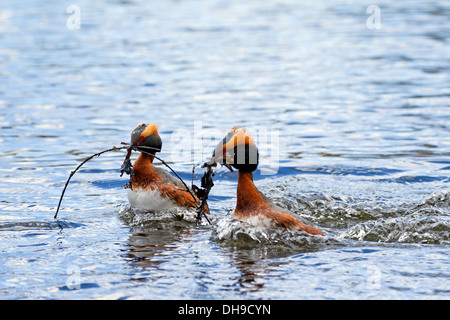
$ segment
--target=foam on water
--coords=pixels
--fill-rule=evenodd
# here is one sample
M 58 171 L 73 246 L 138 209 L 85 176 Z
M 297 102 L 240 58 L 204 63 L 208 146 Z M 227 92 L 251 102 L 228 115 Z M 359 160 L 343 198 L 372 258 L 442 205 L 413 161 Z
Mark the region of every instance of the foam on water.
M 344 238 L 367 241 L 383 242 L 406 243 L 443 244 L 450 244 L 450 226 L 449 193 L 448 191 L 434 193 L 416 206 L 383 208 L 384 214 L 387 218 L 381 218 L 359 222 L 353 226 L 339 234 L 337 238 Z
M 317 250 L 321 248 L 329 247 L 340 244 L 334 238 L 327 235 L 323 236 L 314 236 L 302 231 L 294 231 L 286 229 L 276 228 L 271 229 L 259 226 L 254 226 L 236 219 L 231 214 L 224 217 L 221 217 L 215 220 L 212 238 L 215 241 L 222 241 L 228 245 L 234 246 L 240 248 L 257 248 L 261 246 L 266 246 L 274 250 L 287 251 L 285 250 L 308 251 Z

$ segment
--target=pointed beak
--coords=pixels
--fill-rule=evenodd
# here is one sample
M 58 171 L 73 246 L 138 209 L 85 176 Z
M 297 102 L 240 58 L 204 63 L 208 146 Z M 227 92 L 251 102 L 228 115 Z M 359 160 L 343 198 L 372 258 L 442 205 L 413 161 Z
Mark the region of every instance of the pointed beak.
M 214 152 L 212 157 L 202 165 L 203 169 L 205 167 L 216 167 L 219 163 L 227 168 L 232 172 L 234 172 L 232 168 L 228 162 L 232 162 L 234 160 L 230 155 L 226 153 L 224 154 L 221 152 L 217 152 L 217 147 Z
M 224 166 L 228 168 L 231 172 L 234 172 L 232 168 L 229 164 L 225 163 Z

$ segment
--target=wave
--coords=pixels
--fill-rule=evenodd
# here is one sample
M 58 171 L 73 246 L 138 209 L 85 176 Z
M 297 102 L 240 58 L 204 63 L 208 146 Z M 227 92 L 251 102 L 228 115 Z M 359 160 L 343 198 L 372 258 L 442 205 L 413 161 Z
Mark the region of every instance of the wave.
M 188 226 L 194 223 L 198 223 L 196 210 L 194 209 L 174 208 L 158 211 L 147 210 L 134 208 L 128 205 L 124 205 L 119 210 L 119 218 L 130 227 L 142 227 L 158 225 L 166 225 L 166 227 L 183 225 Z M 207 222 L 202 219 L 202 224 Z
M 348 244 L 347 240 L 368 242 L 434 244 L 450 244 L 450 191 L 444 191 L 436 192 L 426 197 L 417 204 L 406 203 L 396 204 L 380 199 L 361 199 L 342 196 L 332 196 L 324 194 L 317 194 L 297 196 L 283 190 L 276 193 L 271 192 L 271 199 L 279 206 L 289 210 L 295 215 L 305 218 L 324 231 L 325 236 L 313 236 L 301 231 L 294 231 L 283 229 L 270 229 L 249 225 L 234 218 L 231 210 L 225 214 L 213 211 L 209 217 L 212 222 L 212 229 L 211 240 L 242 248 L 246 247 L 267 246 L 278 249 L 313 250 L 336 245 L 344 246 Z M 132 228 L 163 228 L 167 229 L 183 227 L 190 228 L 193 224 L 198 225 L 195 209 L 188 209 L 174 208 L 157 212 L 134 209 L 129 206 L 124 206 L 120 211 L 119 218 Z M 203 219 L 200 225 L 207 226 L 207 222 Z
M 34 230 L 41 230 L 56 229 L 75 228 L 80 227 L 85 225 L 78 223 L 69 222 L 58 220 L 53 221 L 30 221 L 8 222 L 0 222 L 0 231 L 11 231 Z
M 435 244 L 450 244 L 450 191 L 442 191 L 434 193 L 422 201 L 419 205 L 411 207 L 395 208 L 390 208 L 387 211 L 391 217 L 383 217 L 373 220 L 360 222 L 339 234 L 337 239 L 350 239 L 368 241 L 383 242 Z
M 216 219 L 214 225 L 212 238 L 214 241 L 223 242 L 227 244 L 241 248 L 259 246 L 261 245 L 268 246 L 275 250 L 297 250 L 301 249 L 310 251 L 327 246 L 342 244 L 332 236 L 315 236 L 302 231 L 295 231 L 287 229 L 276 228 L 272 229 L 251 225 L 240 221 L 232 217 L 231 211 L 227 216 Z

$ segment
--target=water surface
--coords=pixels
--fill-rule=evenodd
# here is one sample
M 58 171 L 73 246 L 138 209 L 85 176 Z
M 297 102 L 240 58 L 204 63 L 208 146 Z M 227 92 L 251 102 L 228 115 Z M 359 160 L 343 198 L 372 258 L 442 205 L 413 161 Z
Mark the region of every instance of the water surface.
M 444 1 L 380 2 L 381 30 L 366 27 L 368 1 L 280 1 L 267 3 L 259 1 L 132 1 L 77 1 L 81 14 L 81 30 L 67 28 L 67 3 L 56 4 L 45 1 L 6 1 L 0 5 L 0 294 L 3 299 L 425 299 L 450 297 L 450 264 L 448 259 L 450 239 L 450 68 L 450 5 Z M 192 166 L 211 154 L 215 141 L 234 125 L 246 127 L 255 134 L 261 153 L 262 170 L 255 172 L 255 182 L 259 189 L 279 205 L 311 221 L 325 232 L 324 238 L 301 233 L 263 230 L 242 225 L 233 219 L 237 175 L 218 168 L 210 200 L 212 226 L 196 223 L 192 212 L 179 210 L 148 214 L 130 209 L 123 186 L 128 180 L 118 174 L 125 152 L 108 153 L 87 163 L 72 179 L 57 220 L 52 219 L 67 175 L 87 156 L 129 140 L 130 131 L 141 121 L 158 123 L 163 141 L 162 157 L 190 184 Z M 203 172 L 197 168 L 194 180 L 198 182 Z

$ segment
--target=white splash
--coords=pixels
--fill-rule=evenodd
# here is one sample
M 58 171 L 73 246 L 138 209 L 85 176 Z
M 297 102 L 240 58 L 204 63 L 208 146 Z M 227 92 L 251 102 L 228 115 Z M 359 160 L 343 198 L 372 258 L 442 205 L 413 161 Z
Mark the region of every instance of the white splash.
M 136 208 L 148 210 L 165 210 L 170 208 L 177 207 L 176 203 L 170 199 L 161 196 L 161 194 L 156 190 L 135 190 L 127 189 L 128 193 L 128 197 L 130 204 L 133 208 Z

